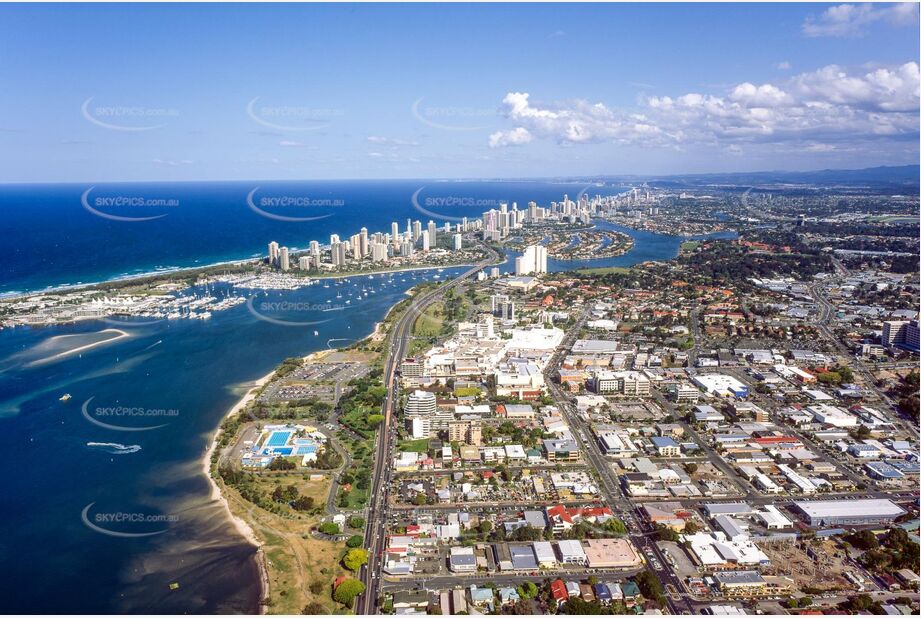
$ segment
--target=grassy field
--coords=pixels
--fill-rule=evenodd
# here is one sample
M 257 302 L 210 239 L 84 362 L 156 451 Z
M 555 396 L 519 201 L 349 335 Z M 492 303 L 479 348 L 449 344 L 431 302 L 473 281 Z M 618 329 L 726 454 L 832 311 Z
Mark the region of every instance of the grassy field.
M 418 317 L 415 322 L 413 328 L 413 332 L 414 336 L 425 337 L 434 337 L 440 334 L 445 318 L 444 304 L 441 302 L 435 302 L 430 305 L 423 314 Z
M 575 270 L 576 274 L 587 275 L 621 274 L 626 274 L 630 272 L 631 268 L 621 267 L 599 267 L 595 268 L 584 268 Z
M 692 252 L 700 245 L 700 241 L 688 240 L 690 241 L 685 241 L 681 243 L 680 248 L 681 252 Z
M 342 609 L 331 597 L 332 583 L 340 575 L 349 573 L 338 563 L 345 550 L 345 545 L 315 538 L 309 532 L 321 519 L 320 515 L 290 512 L 283 515 L 268 512 L 243 499 L 236 490 L 225 486 L 222 491 L 227 498 L 233 513 L 247 522 L 261 541 L 269 579 L 268 610 L 269 614 L 300 614 L 308 603 L 320 603 L 329 614 Z M 330 480 L 307 481 L 302 473 L 269 473 L 259 478 L 259 486 L 270 492 L 276 484 L 295 485 L 301 494 L 312 497 L 321 510 L 330 488 Z M 322 589 L 317 593 L 310 592 L 310 585 L 316 582 L 322 583 Z
M 428 444 L 429 440 L 426 438 L 415 440 L 404 440 L 398 443 L 398 448 L 403 451 L 410 452 L 425 453 L 428 449 Z

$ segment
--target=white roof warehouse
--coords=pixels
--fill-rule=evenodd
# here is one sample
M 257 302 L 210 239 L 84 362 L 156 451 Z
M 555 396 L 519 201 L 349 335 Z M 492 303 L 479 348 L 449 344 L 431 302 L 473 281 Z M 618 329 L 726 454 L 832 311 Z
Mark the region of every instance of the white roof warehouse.
M 834 525 L 851 525 L 874 524 L 891 522 L 905 513 L 904 509 L 887 499 L 862 499 L 860 500 L 836 500 L 802 501 L 794 502 L 795 507 L 804 514 L 808 523 L 813 526 Z

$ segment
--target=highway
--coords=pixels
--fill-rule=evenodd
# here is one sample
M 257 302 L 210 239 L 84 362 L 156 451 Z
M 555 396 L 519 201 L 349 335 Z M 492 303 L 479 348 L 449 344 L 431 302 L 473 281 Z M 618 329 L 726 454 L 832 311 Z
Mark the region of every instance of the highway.
M 431 304 L 441 298 L 446 291 L 455 287 L 487 266 L 495 263 L 501 257 L 490 247 L 483 245 L 492 257 L 477 264 L 454 279 L 416 297 L 394 324 L 390 335 L 383 377 L 387 390 L 382 411 L 385 418 L 378 433 L 372 484 L 371 501 L 368 510 L 365 533 L 369 554 L 369 563 L 362 568 L 359 575 L 366 588 L 365 592 L 356 599 L 356 613 L 367 615 L 376 613 L 383 569 L 385 529 L 390 480 L 392 441 L 396 434 L 397 407 L 399 403 L 399 381 L 396 372 L 407 351 L 412 337 L 412 329 L 416 319 Z

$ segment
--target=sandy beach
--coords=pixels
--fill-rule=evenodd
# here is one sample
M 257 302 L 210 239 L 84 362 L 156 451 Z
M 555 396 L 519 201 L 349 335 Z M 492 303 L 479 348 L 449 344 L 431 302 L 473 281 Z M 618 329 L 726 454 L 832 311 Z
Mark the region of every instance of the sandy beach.
M 269 578 L 264 555 L 261 550 L 262 544 L 249 524 L 243 519 L 233 513 L 227 500 L 211 473 L 211 459 L 218 445 L 217 440 L 220 430 L 220 423 L 202 459 L 203 472 L 211 485 L 211 499 L 219 501 L 226 512 L 229 519 L 238 533 L 257 549 L 256 561 L 260 572 L 260 613 L 265 614 L 267 609 L 262 600 L 267 596 Z M 227 418 L 242 411 L 248 403 L 254 399 L 259 391 L 275 374 L 274 370 L 256 381 L 240 400 L 222 417 L 221 424 Z
M 259 550 L 256 558 L 260 572 L 260 596 L 263 600 L 267 596 L 269 578 L 262 551 L 262 544 L 250 525 L 243 519 L 233 513 L 227 499 L 223 494 L 220 487 L 211 473 L 211 462 L 213 454 L 218 445 L 217 440 L 220 430 L 220 423 L 202 459 L 202 469 L 211 486 L 211 499 L 219 501 L 226 512 L 236 531 Z M 261 388 L 270 381 L 275 374 L 275 370 L 254 382 L 244 395 L 221 419 L 221 424 L 226 419 L 242 411 L 250 402 L 254 400 Z M 317 360 L 329 355 L 333 350 L 322 350 L 310 354 L 304 357 L 304 361 Z M 260 601 L 260 612 L 264 614 L 268 608 Z

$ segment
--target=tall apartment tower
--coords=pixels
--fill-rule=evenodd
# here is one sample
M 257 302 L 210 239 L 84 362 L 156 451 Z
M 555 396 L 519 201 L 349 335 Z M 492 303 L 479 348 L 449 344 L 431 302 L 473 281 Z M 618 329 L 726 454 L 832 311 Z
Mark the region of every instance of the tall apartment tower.
M 279 251 L 279 266 L 282 271 L 287 271 L 290 269 L 289 252 L 288 247 L 281 247 Z

